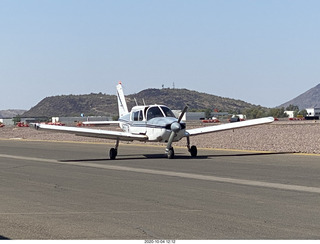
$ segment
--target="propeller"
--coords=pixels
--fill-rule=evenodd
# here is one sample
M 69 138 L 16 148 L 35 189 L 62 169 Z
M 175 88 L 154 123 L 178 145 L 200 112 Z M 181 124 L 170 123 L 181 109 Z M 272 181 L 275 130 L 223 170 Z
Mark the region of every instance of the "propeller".
M 178 119 L 178 121 L 172 123 L 170 127 L 171 131 L 171 133 L 169 137 L 166 149 L 166 153 L 168 156 L 168 158 L 173 158 L 174 156 L 174 152 L 172 146 L 171 146 L 174 139 L 174 138 L 181 129 L 181 127 L 180 123 L 182 119 L 188 108 L 188 106 L 185 106 L 180 115 Z

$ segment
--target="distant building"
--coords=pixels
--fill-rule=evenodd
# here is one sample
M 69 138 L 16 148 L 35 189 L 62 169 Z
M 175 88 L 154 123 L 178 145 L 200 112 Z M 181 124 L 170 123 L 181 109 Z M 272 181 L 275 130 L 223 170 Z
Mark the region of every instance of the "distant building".
M 197 120 L 201 120 L 205 119 L 205 112 L 187 112 L 185 115 L 185 121 Z
M 307 114 L 305 118 L 308 119 L 319 119 L 320 115 L 320 108 L 306 108 Z
M 1 118 L 0 121 L 1 123 L 8 126 L 13 125 L 14 125 L 13 119 L 11 118 Z
M 93 121 L 112 121 L 112 119 L 111 117 L 103 116 L 91 116 L 87 117 L 52 117 L 51 120 L 54 123 L 59 122 L 63 123 L 67 125 L 74 125 L 78 122 Z
M 206 119 L 205 116 L 205 112 L 186 112 L 183 117 L 182 120 L 183 121 L 189 121 L 202 120 Z M 226 112 L 212 112 L 211 115 L 212 117 L 221 118 L 227 117 L 230 115 Z M 172 110 L 174 114 L 177 118 L 180 116 L 181 112 L 181 110 Z M 208 117 L 207 119 L 209 119 Z

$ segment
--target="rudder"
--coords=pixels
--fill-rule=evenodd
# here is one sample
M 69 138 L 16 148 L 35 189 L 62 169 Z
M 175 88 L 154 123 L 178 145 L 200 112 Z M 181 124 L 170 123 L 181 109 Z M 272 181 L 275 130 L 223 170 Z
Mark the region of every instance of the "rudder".
M 118 105 L 119 117 L 121 117 L 129 113 L 127 106 L 127 105 L 124 94 L 121 81 L 119 81 L 119 84 L 117 86 L 117 93 Z

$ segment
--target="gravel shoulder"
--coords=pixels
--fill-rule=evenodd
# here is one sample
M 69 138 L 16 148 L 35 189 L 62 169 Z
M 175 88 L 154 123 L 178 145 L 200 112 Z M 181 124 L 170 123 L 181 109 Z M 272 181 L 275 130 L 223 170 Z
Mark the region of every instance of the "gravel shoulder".
M 231 149 L 282 152 L 320 154 L 320 121 L 276 121 L 270 124 L 219 132 L 191 137 L 191 144 L 201 148 Z M 0 129 L 0 139 L 25 140 L 38 140 L 61 141 L 94 142 L 101 142 L 114 143 L 114 141 L 87 137 L 81 137 L 69 134 L 48 132 L 49 131 L 39 131 L 26 127 L 19 127 L 5 126 Z M 198 121 L 191 123 L 187 123 L 187 128 L 206 126 Z M 174 144 L 174 146 L 186 146 L 186 140 L 182 140 Z M 104 127 L 98 129 L 117 130 L 116 127 Z M 158 145 L 165 145 L 162 143 L 152 143 Z M 131 142 L 135 144 L 141 144 L 138 142 Z

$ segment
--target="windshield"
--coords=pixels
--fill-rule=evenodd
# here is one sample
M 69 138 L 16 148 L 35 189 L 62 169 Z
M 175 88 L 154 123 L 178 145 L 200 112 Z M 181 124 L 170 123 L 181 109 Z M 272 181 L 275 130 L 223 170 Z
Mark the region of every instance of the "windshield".
M 148 120 L 158 117 L 164 117 L 159 107 L 157 106 L 153 107 L 152 107 L 148 109 L 147 116 L 147 120 Z
M 175 116 L 171 110 L 167 107 L 163 106 L 161 106 L 161 108 L 163 111 L 166 117 L 174 117 L 175 119 Z
M 169 108 L 164 106 L 159 107 L 157 106 L 153 106 L 155 107 L 150 107 L 147 112 L 147 120 L 149 120 L 158 117 L 175 117 L 173 113 Z

